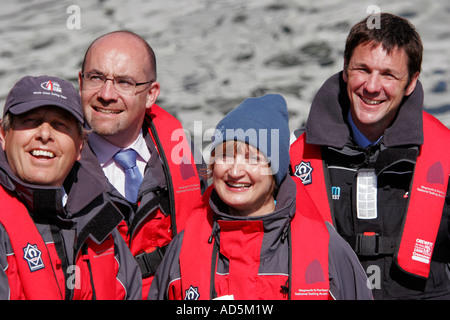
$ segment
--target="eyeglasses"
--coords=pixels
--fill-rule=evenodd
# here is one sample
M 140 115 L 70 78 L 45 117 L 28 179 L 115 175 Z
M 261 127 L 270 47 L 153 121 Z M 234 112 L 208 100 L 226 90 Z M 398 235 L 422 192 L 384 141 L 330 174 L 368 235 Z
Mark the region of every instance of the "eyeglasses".
M 86 81 L 83 82 L 83 89 L 101 89 L 105 85 L 108 80 L 112 81 L 114 87 L 117 93 L 122 94 L 129 96 L 135 95 L 137 91 L 137 87 L 143 85 L 151 83 L 155 81 L 150 81 L 138 83 L 132 79 L 120 77 L 108 78 L 104 75 L 100 73 L 89 72 L 81 74 Z

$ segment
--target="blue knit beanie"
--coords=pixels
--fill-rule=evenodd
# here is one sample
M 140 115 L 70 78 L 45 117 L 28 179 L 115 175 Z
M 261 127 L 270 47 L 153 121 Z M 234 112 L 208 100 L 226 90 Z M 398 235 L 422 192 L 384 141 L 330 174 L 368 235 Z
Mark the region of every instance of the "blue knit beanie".
M 284 98 L 278 94 L 270 94 L 260 97 L 248 98 L 225 116 L 218 124 L 212 138 L 211 146 L 213 150 L 222 143 L 226 141 L 232 140 L 244 142 L 255 147 L 269 159 L 275 179 L 276 185 L 279 186 L 286 176 L 288 172 L 289 160 L 289 148 L 290 138 L 287 105 Z

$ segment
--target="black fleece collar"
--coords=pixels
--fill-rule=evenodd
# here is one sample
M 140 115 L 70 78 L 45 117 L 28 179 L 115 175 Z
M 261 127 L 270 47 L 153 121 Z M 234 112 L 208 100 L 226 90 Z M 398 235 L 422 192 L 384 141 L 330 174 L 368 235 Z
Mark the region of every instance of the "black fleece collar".
M 349 142 L 351 134 L 349 126 L 346 120 L 349 109 L 350 102 L 347 94 L 347 85 L 342 78 L 343 72 L 341 71 L 328 79 L 319 90 L 313 100 L 309 115 L 306 124 L 306 142 L 310 144 L 329 146 L 337 148 L 342 148 Z M 410 145 L 423 145 L 423 107 L 424 95 L 421 83 L 418 81 L 415 89 L 412 94 L 404 99 L 399 109 L 397 116 L 391 126 L 384 131 L 383 144 L 387 147 L 392 147 Z

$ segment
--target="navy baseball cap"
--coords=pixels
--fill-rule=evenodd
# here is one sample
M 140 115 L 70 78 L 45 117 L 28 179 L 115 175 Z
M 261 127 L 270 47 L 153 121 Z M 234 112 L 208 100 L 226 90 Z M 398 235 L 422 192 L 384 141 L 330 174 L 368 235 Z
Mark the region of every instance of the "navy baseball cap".
M 79 93 L 71 83 L 61 78 L 43 75 L 44 76 L 25 76 L 16 83 L 10 91 L 6 100 L 3 112 L 3 117 L 9 112 L 15 115 L 22 114 L 39 107 L 46 106 L 54 106 L 62 108 L 72 114 L 80 123 L 84 123 L 83 113 Z

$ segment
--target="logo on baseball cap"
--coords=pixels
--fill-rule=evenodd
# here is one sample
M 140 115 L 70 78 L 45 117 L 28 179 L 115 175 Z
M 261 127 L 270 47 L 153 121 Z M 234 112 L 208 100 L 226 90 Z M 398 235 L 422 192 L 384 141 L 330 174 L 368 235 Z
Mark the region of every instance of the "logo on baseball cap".
M 3 112 L 3 118 L 9 112 L 15 115 L 22 114 L 39 107 L 46 106 L 54 106 L 62 108 L 72 114 L 80 123 L 84 123 L 83 114 L 79 94 L 71 83 L 63 79 L 46 75 L 37 77 L 29 76 L 25 76 L 16 83 L 10 91 L 6 100 Z
M 49 81 L 43 82 L 41 85 L 42 88 L 49 91 L 62 92 L 62 90 L 58 82 L 53 83 L 50 79 Z

